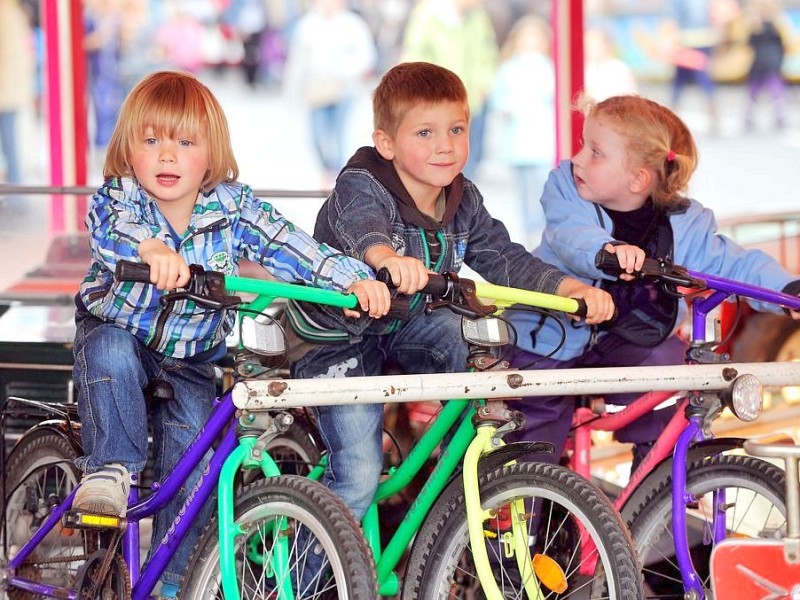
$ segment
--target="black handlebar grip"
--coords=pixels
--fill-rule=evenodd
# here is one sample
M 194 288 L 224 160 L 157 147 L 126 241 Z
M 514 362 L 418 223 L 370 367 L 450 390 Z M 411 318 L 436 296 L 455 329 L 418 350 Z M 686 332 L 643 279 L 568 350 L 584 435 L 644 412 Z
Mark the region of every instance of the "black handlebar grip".
M 619 275 L 625 271 L 619 266 L 619 261 L 615 254 L 613 254 L 601 248 L 595 256 L 595 267 L 609 275 Z
M 133 262 L 125 260 L 121 260 L 117 262 L 115 270 L 115 279 L 118 281 L 130 281 L 135 282 L 150 283 L 150 266 L 146 264 Z
M 587 315 L 588 308 L 585 300 L 581 298 L 574 298 L 578 304 L 578 308 L 573 314 L 583 319 L 585 319 Z
M 450 288 L 450 281 L 442 275 L 433 273 L 429 273 L 428 282 L 420 292 L 440 298 L 446 295 Z
M 442 275 L 434 273 L 428 273 L 428 282 L 423 288 L 419 290 L 419 293 L 428 294 L 432 295 L 438 298 L 444 296 L 449 290 L 449 280 Z M 376 279 L 386 284 L 391 290 L 397 287 L 394 283 L 388 270 L 384 267 L 379 270 L 376 275 Z

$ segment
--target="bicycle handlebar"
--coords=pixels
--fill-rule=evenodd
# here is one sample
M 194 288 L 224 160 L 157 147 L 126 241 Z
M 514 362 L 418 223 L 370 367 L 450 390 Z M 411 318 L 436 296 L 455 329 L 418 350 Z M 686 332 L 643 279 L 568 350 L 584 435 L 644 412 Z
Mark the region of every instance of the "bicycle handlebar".
M 239 296 L 229 295 L 229 292 L 253 293 L 270 299 L 281 298 L 312 302 L 325 305 L 357 309 L 357 300 L 354 295 L 307 286 L 235 276 L 226 276 L 220 273 L 209 271 L 198 265 L 190 265 L 191 277 L 185 289 L 165 293 L 161 302 L 168 303 L 186 299 L 192 300 L 200 306 L 218 310 L 233 307 L 243 302 Z M 480 298 L 495 300 L 501 305 L 521 304 L 560 311 L 585 317 L 586 305 L 583 300 L 536 292 L 509 287 L 475 282 L 470 279 L 460 278 L 454 273 L 437 274 L 430 272 L 428 284 L 419 293 L 428 294 L 434 299 L 428 304 L 428 311 L 445 306 L 457 313 L 470 318 L 477 318 L 498 312 L 497 304 L 485 304 Z M 115 278 L 119 281 L 150 283 L 150 266 L 121 259 L 116 265 Z M 407 318 L 410 298 L 393 298 L 391 316 L 395 318 Z M 381 269 L 376 277 L 392 288 L 391 278 L 387 270 Z
M 646 258 L 641 269 L 632 274 L 637 278 L 646 279 L 651 279 L 699 291 L 712 290 L 730 295 L 737 295 L 763 302 L 775 304 L 794 311 L 800 311 L 800 301 L 799 297 L 722 277 L 694 271 L 665 259 Z M 620 267 L 617 256 L 601 248 L 595 258 L 595 266 L 608 275 L 619 275 L 624 272 Z
M 428 283 L 419 293 L 429 294 L 437 299 L 428 304 L 430 309 L 446 306 L 458 314 L 471 318 L 476 318 L 497 312 L 498 305 L 509 306 L 513 304 L 520 304 L 559 311 L 576 315 L 582 318 L 586 318 L 587 308 L 584 299 L 570 298 L 516 288 L 479 282 L 459 277 L 454 273 L 449 272 L 444 274 L 428 273 Z M 377 279 L 384 282 L 390 289 L 396 287 L 387 269 L 383 268 L 377 273 Z M 481 302 L 480 298 L 486 298 L 497 302 L 488 305 Z

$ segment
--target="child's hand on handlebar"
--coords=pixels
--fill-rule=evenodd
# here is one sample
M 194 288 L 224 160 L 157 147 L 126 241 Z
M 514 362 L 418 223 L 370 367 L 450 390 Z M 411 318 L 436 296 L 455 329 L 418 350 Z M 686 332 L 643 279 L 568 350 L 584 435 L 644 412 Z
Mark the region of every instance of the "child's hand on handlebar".
M 189 281 L 191 273 L 187 263 L 177 252 L 170 248 L 160 240 L 155 238 L 141 241 L 138 246 L 138 252 L 142 262 L 150 266 L 150 280 L 158 289 L 166 291 L 184 287 Z
M 417 292 L 427 285 L 429 271 L 423 262 L 416 258 L 397 255 L 393 250 L 385 246 L 372 248 L 367 252 L 366 261 L 378 271 L 382 268 L 386 268 L 391 276 L 391 280 L 401 294 L 412 294 Z M 374 250 L 381 253 L 370 257 L 370 253 Z
M 603 248 L 608 252 L 616 255 L 619 262 L 620 267 L 624 272 L 619 275 L 619 279 L 630 281 L 635 279 L 634 273 L 642 269 L 646 256 L 644 250 L 636 246 L 625 244 L 615 245 L 608 243 Z
M 598 324 L 609 320 L 614 317 L 615 311 L 615 306 L 612 297 L 604 290 L 586 284 L 576 279 L 566 276 L 558 286 L 557 294 L 566 297 L 582 299 L 586 302 L 587 312 L 585 320 L 587 324 Z
M 391 298 L 388 288 L 384 283 L 374 280 L 359 280 L 348 289 L 348 293 L 354 294 L 358 300 L 360 308 L 371 317 L 375 318 L 379 318 L 387 314 L 391 306 Z M 344 308 L 343 311 L 345 316 L 359 318 L 363 315 L 356 310 Z

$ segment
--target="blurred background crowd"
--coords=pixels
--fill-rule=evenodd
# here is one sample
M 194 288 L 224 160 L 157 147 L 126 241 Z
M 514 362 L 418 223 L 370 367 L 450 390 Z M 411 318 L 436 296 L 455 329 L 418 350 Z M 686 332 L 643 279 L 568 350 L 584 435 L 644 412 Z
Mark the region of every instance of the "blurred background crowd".
M 533 0 L 82 0 L 88 80 L 91 185 L 99 184 L 104 150 L 125 94 L 144 74 L 159 69 L 183 69 L 197 74 L 219 96 L 228 114 L 243 180 L 257 188 L 326 189 L 356 147 L 371 143 L 370 92 L 381 74 L 401 60 L 426 60 L 449 67 L 464 79 L 472 102 L 471 157 L 465 173 L 490 189 L 497 182 L 508 204 L 514 202 L 523 233 L 532 243 L 541 224 L 537 201 L 545 175 L 555 160 L 553 41 L 550 26 L 551 1 Z M 686 119 L 700 140 L 794 132 L 800 123 L 793 123 L 794 86 L 800 79 L 800 0 L 585 0 L 585 89 L 597 99 L 616 93 L 639 92 L 671 105 Z M 47 157 L 42 106 L 43 58 L 39 0 L 0 0 L 0 183 L 47 184 Z

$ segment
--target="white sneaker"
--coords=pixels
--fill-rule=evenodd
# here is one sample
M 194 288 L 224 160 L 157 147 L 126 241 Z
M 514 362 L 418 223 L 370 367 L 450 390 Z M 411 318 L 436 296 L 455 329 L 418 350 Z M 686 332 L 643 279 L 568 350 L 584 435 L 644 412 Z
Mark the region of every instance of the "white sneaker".
M 126 468 L 119 464 L 109 464 L 99 471 L 84 476 L 74 498 L 72 508 L 83 512 L 113 515 L 124 517 L 126 513 L 130 486 L 130 477 Z

